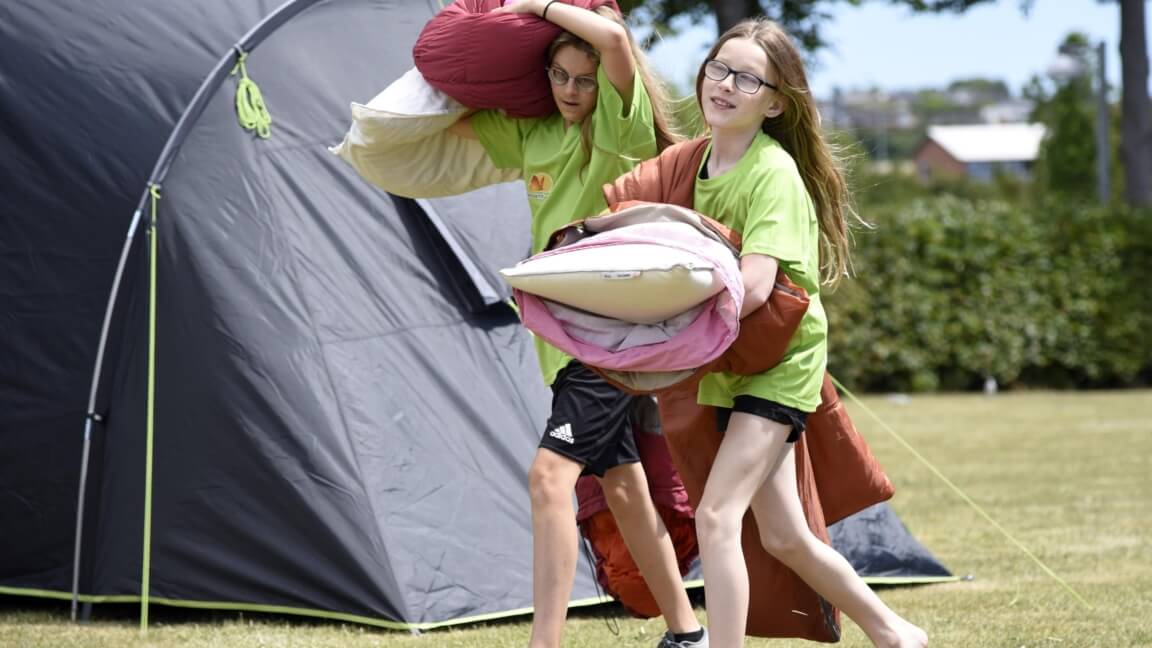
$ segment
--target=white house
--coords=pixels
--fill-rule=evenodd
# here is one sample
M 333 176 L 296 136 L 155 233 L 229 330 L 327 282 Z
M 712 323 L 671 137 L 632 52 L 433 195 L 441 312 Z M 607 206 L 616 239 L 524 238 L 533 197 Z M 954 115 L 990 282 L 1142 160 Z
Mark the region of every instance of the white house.
M 1044 125 L 1025 123 L 1007 123 L 1003 124 L 986 124 L 935 126 L 928 127 L 925 139 L 916 150 L 914 158 L 918 175 L 925 180 L 934 177 L 951 177 L 966 176 L 978 181 L 991 181 L 997 173 L 1029 179 L 1046 131 Z

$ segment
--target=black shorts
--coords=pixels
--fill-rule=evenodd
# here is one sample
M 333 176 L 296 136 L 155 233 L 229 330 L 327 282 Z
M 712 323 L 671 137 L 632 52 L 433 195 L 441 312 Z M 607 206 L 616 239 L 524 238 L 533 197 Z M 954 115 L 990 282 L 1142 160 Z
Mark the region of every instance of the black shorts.
M 717 430 L 722 433 L 726 432 L 732 412 L 741 412 L 754 415 L 791 426 L 791 432 L 786 440 L 789 444 L 796 442 L 805 430 L 808 413 L 776 402 L 749 395 L 738 395 L 734 399 L 732 408 L 717 407 Z
M 639 455 L 633 433 L 631 417 L 639 397 L 629 395 L 612 386 L 596 373 L 577 361 L 571 361 L 557 376 L 553 384 L 552 412 L 539 445 L 573 460 L 585 467 L 582 474 L 603 477 L 606 471 L 619 465 L 639 462 Z

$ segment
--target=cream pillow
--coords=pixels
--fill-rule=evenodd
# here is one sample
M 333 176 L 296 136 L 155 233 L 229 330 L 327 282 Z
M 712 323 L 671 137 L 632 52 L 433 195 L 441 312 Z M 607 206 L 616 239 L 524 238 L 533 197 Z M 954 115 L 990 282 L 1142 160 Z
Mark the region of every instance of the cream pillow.
M 352 103 L 352 125 L 341 143 L 329 149 L 354 167 L 363 178 L 393 194 L 413 198 L 431 198 L 461 194 L 481 187 L 520 179 L 520 169 L 500 169 L 495 166 L 479 141 L 461 138 L 445 130 L 466 112 L 467 108 L 428 84 L 416 69 L 411 69 L 365 105 Z
M 714 266 L 696 254 L 668 246 L 646 243 L 621 243 L 610 245 L 585 247 L 558 254 L 534 257 L 512 268 L 501 270 L 501 274 L 512 287 L 537 296 L 599 315 L 640 324 L 657 324 L 691 309 L 723 290 L 724 284 L 714 272 Z

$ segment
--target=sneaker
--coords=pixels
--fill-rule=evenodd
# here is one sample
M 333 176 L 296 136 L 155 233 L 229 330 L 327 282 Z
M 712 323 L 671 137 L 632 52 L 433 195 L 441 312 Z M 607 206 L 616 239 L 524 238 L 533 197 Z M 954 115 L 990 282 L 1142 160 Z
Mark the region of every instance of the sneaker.
M 656 648 L 708 648 L 709 645 L 707 632 L 705 628 L 703 636 L 699 640 L 693 641 L 676 641 L 673 634 L 670 630 L 662 637 Z

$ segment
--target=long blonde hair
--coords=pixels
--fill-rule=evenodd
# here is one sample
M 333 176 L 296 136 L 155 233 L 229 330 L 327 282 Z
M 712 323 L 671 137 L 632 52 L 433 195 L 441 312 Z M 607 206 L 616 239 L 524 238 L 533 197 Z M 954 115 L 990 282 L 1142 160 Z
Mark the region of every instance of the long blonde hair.
M 672 102 L 666 87 L 653 73 L 645 55 L 636 43 L 622 16 L 609 5 L 605 4 L 595 9 L 596 13 L 624 27 L 636 70 L 649 97 L 653 113 L 654 131 L 658 152 L 684 139 L 683 135 L 676 129 L 670 115 L 669 107 Z M 601 59 L 600 54 L 593 46 L 570 32 L 563 31 L 550 45 L 546 55 L 550 66 L 555 55 L 562 47 L 573 47 L 584 53 L 599 65 Z M 591 125 L 592 120 L 585 118 L 581 124 L 581 139 L 585 150 L 590 156 L 592 146 Z
M 802 58 L 789 35 L 775 23 L 765 18 L 744 20 L 726 31 L 715 44 L 705 59 L 705 63 L 715 57 L 725 42 L 737 38 L 747 39 L 758 44 L 766 54 L 769 62 L 779 75 L 777 92 L 784 101 L 785 110 L 777 116 L 763 119 L 761 130 L 780 143 L 795 161 L 806 188 L 814 202 L 821 235 L 820 254 L 821 280 L 832 287 L 848 272 L 850 265 L 849 219 L 863 224 L 852 207 L 843 165 L 832 145 L 827 142 L 821 133 L 819 112 L 809 86 Z M 703 111 L 701 88 L 704 78 L 704 64 L 698 72 L 696 83 L 697 101 Z

